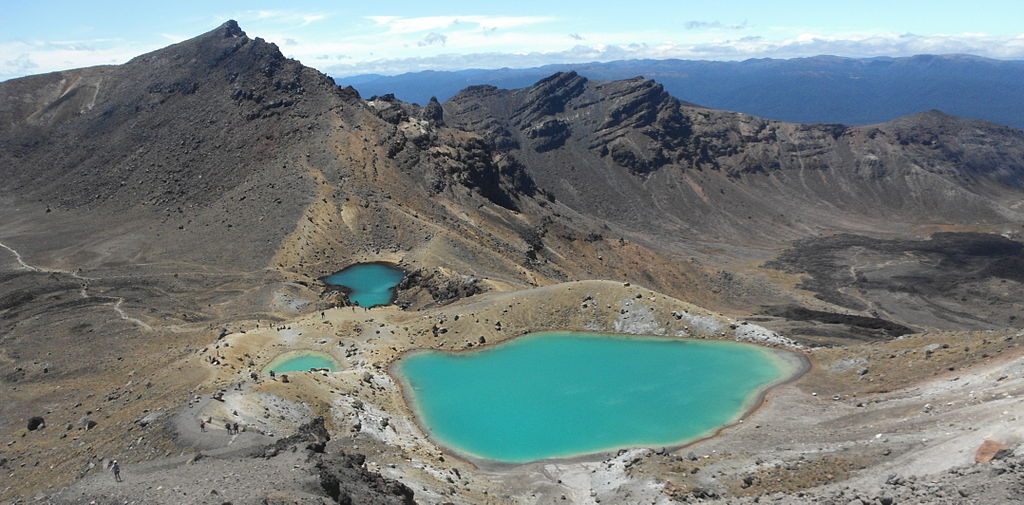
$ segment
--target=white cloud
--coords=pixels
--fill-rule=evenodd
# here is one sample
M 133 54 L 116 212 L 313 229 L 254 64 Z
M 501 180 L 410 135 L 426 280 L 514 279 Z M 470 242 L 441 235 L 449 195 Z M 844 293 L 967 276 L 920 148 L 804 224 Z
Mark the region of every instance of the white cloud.
M 366 17 L 378 25 L 386 28 L 388 34 L 401 34 L 428 31 L 435 31 L 448 28 L 457 28 L 461 25 L 471 28 L 486 30 L 513 28 L 551 21 L 555 18 L 531 16 L 490 16 L 468 15 L 466 16 L 434 16 L 412 17 L 384 16 L 370 16 Z
M 142 46 L 115 39 L 97 39 L 78 41 L 20 41 L 0 43 L 0 81 L 32 73 L 43 73 L 66 69 L 109 64 L 121 64 L 142 53 L 157 49 L 164 44 L 158 44 L 150 46 Z
M 1024 59 L 1024 35 L 1000 36 L 976 33 L 925 35 L 888 33 L 859 33 L 829 36 L 807 32 L 780 39 L 772 39 L 761 36 L 700 40 L 687 43 L 663 38 L 661 42 L 617 42 L 623 40 L 658 40 L 656 34 L 587 34 L 588 45 L 581 45 L 578 40 L 567 40 L 576 44 L 569 46 L 565 35 L 545 34 L 509 34 L 502 40 L 489 44 L 484 36 L 464 34 L 449 36 L 444 53 L 420 57 L 376 58 L 351 61 L 323 69 L 337 76 L 371 73 L 393 74 L 426 69 L 449 70 L 473 68 L 527 67 L 558 63 L 577 63 L 647 58 L 715 59 L 736 60 L 765 57 L 784 58 L 815 56 L 824 54 L 853 57 L 898 56 L 963 53 L 1002 59 Z M 518 43 L 529 50 L 512 52 L 500 50 L 504 45 Z M 475 47 L 479 50 L 460 52 L 456 49 Z
M 723 29 L 734 30 L 741 30 L 749 28 L 746 21 L 740 24 L 734 24 L 730 25 L 724 24 L 719 21 L 704 21 L 692 20 L 683 24 L 684 28 L 691 30 Z
M 310 15 L 306 15 L 302 16 L 302 22 L 303 20 L 302 26 L 306 26 L 315 22 L 323 20 L 327 18 L 327 16 L 323 14 L 314 14 Z
M 327 14 L 282 10 L 253 10 L 219 18 L 237 18 L 248 33 L 279 44 L 285 54 L 337 76 L 365 73 L 391 74 L 427 69 L 450 70 L 469 68 L 529 67 L 555 63 L 576 63 L 638 58 L 724 59 L 729 60 L 764 57 L 786 58 L 827 54 L 855 57 L 964 53 L 1003 59 L 1024 59 L 1024 34 L 1001 36 L 978 33 L 935 34 L 927 35 L 885 32 L 856 32 L 824 34 L 813 30 L 779 27 L 732 29 L 715 21 L 697 22 L 694 29 L 670 31 L 604 31 L 577 33 L 562 20 L 545 25 L 554 18 L 523 16 L 437 16 L 415 17 L 377 16 L 363 19 L 359 28 L 345 31 L 327 29 Z M 41 72 L 103 64 L 122 63 L 140 54 L 186 38 L 174 33 L 162 33 L 146 46 L 118 39 L 0 42 L 0 79 Z M 308 23 L 322 23 L 311 29 L 300 29 Z
M 445 35 L 435 32 L 429 32 L 423 39 L 416 44 L 421 47 L 436 44 L 445 45 L 447 38 Z
M 280 10 L 251 10 L 236 12 L 229 14 L 219 14 L 213 17 L 218 23 L 226 19 L 235 19 L 244 27 L 264 28 L 270 26 L 286 26 L 296 28 L 301 28 L 329 18 L 328 14 L 317 12 L 308 12 L 304 11 L 279 9 Z

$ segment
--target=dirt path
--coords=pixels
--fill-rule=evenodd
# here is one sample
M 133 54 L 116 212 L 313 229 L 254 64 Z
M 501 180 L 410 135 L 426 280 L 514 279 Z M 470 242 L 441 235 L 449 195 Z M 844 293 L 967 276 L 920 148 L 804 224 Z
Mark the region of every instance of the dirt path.
M 12 253 L 19 265 L 26 269 L 34 271 L 42 271 L 38 268 L 33 266 L 26 263 L 23 259 L 19 252 L 12 248 L 0 242 L 0 246 Z
M 12 253 L 20 266 L 31 271 L 47 273 L 55 273 L 67 275 L 84 282 L 79 292 L 82 298 L 88 298 L 107 299 L 112 301 L 111 307 L 120 319 L 124 320 L 136 325 L 145 330 L 149 331 L 153 331 L 153 327 L 139 319 L 129 316 L 121 306 L 125 301 L 123 297 L 100 296 L 90 295 L 88 292 L 88 282 L 102 279 L 84 276 L 75 271 L 69 271 L 35 266 L 26 262 L 18 251 L 0 241 L 0 246 Z

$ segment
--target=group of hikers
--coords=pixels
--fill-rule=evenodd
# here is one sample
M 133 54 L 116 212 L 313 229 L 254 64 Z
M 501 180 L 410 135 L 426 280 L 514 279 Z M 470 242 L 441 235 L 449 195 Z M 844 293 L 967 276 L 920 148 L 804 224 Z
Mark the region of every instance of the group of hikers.
M 236 422 L 225 422 L 224 426 L 226 431 L 230 434 L 236 435 L 239 434 L 240 430 L 239 424 Z M 201 432 L 206 432 L 206 428 L 209 423 L 206 418 L 201 418 L 199 421 L 199 427 Z
M 115 482 L 122 482 L 121 471 L 121 467 L 117 460 L 111 460 L 108 464 L 107 468 L 113 475 L 115 479 Z M 225 422 L 224 427 L 228 434 L 237 435 L 240 431 L 240 425 L 236 422 Z M 199 427 L 201 432 L 206 432 L 206 428 L 209 423 L 206 418 L 201 418 L 199 421 Z

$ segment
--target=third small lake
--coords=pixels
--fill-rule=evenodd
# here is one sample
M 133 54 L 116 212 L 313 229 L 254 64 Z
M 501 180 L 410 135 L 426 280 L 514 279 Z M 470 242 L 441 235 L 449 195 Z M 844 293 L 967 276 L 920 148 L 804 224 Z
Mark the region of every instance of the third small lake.
M 341 271 L 323 278 L 324 282 L 329 285 L 342 286 L 348 289 L 348 299 L 357 305 L 366 308 L 393 303 L 395 296 L 395 287 L 401 282 L 405 275 L 403 270 L 385 263 L 360 263 L 348 267 Z

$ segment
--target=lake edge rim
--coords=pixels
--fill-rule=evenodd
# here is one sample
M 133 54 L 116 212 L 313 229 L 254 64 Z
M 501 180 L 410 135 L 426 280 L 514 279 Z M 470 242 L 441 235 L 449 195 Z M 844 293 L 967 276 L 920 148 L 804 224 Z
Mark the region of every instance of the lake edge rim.
M 621 450 L 645 448 L 655 448 L 673 452 L 717 436 L 729 428 L 738 425 L 768 403 L 770 393 L 785 385 L 798 381 L 815 367 L 809 355 L 803 351 L 755 342 L 749 342 L 718 338 L 703 338 L 688 336 L 633 334 L 584 330 L 546 330 L 525 332 L 505 339 L 471 347 L 449 350 L 418 348 L 405 350 L 390 360 L 385 368 L 386 372 L 400 387 L 403 400 L 402 407 L 416 426 L 433 445 L 447 455 L 467 462 L 481 469 L 492 470 L 510 469 L 532 465 L 557 464 L 600 461 L 613 457 Z M 714 342 L 757 347 L 780 371 L 780 378 L 753 390 L 735 416 L 729 421 L 717 427 L 674 444 L 647 446 L 630 444 L 584 453 L 555 456 L 520 462 L 495 460 L 443 443 L 428 430 L 413 398 L 411 384 L 398 368 L 400 360 L 408 356 L 429 352 L 456 354 L 491 351 L 493 347 L 526 338 L 541 337 L 549 334 L 564 334 L 648 340 L 672 340 L 702 342 Z

